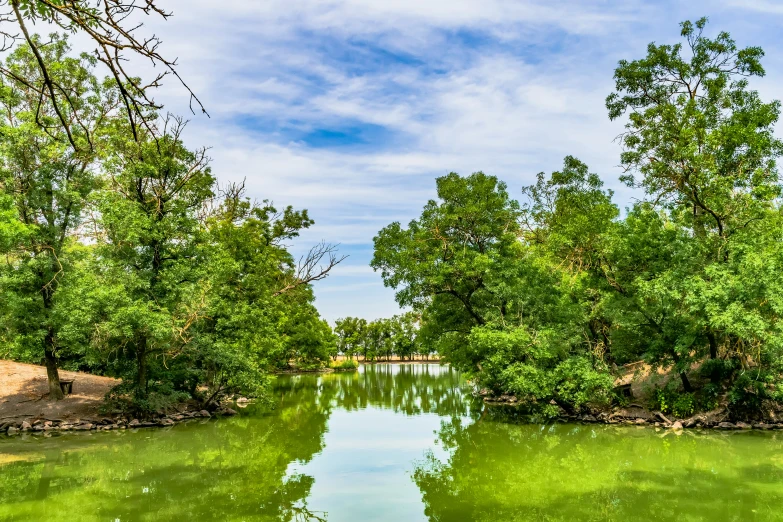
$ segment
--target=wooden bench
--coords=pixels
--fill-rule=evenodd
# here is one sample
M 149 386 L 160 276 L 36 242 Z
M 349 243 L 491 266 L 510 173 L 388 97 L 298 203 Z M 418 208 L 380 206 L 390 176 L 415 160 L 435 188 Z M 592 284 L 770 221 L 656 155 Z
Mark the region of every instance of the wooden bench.
M 60 386 L 62 391 L 64 395 L 68 395 L 72 393 L 73 380 L 60 380 Z
M 624 385 L 616 386 L 614 390 L 617 394 L 621 396 L 630 398 L 633 397 L 631 386 L 631 384 L 622 384 Z

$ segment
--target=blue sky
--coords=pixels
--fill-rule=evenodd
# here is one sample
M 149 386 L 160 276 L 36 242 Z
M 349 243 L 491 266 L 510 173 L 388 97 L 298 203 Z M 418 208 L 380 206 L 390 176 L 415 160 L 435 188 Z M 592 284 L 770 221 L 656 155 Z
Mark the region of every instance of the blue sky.
M 398 313 L 392 292 L 369 267 L 373 235 L 391 221 L 409 222 L 434 194 L 434 178 L 452 171 L 466 174 L 480 170 L 505 180 L 514 196 L 540 172 L 558 170 L 565 155 L 579 156 L 615 190 L 621 205 L 635 196 L 618 183 L 619 146 L 613 140 L 622 131 L 622 122 L 609 122 L 602 102 L 612 88 L 612 71 L 618 59 L 642 57 L 648 42 L 677 42 L 679 21 L 709 16 L 708 32 L 729 31 L 741 46 L 760 45 L 766 50 L 767 77 L 754 83 L 764 98 L 783 98 L 783 0 L 729 0 L 674 2 L 588 0 L 535 1 L 465 0 L 287 0 L 170 0 L 164 4 L 175 13 L 166 23 L 154 22 L 147 27 L 163 37 L 163 53 L 179 57 L 179 71 L 201 97 L 212 117 L 193 116 L 185 137 L 190 146 L 210 145 L 214 171 L 221 181 L 246 179 L 250 196 L 309 210 L 317 224 L 291 244 L 297 254 L 321 240 L 338 243 L 349 258 L 316 287 L 317 307 L 328 320 L 350 315 L 371 319 Z M 157 97 L 173 112 L 189 115 L 185 93 L 171 79 Z

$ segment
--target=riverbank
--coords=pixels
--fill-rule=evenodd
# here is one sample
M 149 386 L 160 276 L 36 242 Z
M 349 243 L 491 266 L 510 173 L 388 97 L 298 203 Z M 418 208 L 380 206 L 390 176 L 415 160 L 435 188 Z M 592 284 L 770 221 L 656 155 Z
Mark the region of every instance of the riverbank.
M 97 418 L 105 395 L 112 387 L 119 384 L 119 380 L 78 372 L 60 371 L 61 380 L 73 380 L 73 392 L 60 401 L 48 401 L 49 389 L 45 367 L 4 360 L 0 360 L 0 413 L 0 423 L 12 420 L 45 419 L 53 419 L 68 421 L 83 418 Z
M 589 413 L 570 415 L 564 412 L 556 419 L 565 422 L 578 422 L 592 424 L 604 424 L 611 425 L 624 424 L 640 426 L 649 426 L 674 430 L 693 429 L 738 430 L 783 430 L 783 420 L 774 419 L 767 422 L 731 422 L 729 411 L 725 408 L 721 408 L 707 412 L 698 413 L 686 418 L 676 418 L 637 404 L 631 404 L 625 407 L 615 407 L 605 410 L 594 410 Z M 510 396 L 503 396 L 499 398 L 484 397 L 484 403 L 491 407 L 504 407 L 517 408 L 517 402 L 515 398 Z
M 72 392 L 59 401 L 48 401 L 48 384 L 45 367 L 4 360 L 0 361 L 0 433 L 14 434 L 30 432 L 79 431 L 106 431 L 142 427 L 169 426 L 192 419 L 209 418 L 215 415 L 233 415 L 237 412 L 224 406 L 213 412 L 184 404 L 174 413 L 160 415 L 147 419 L 138 419 L 121 414 L 106 414 L 101 411 L 106 393 L 120 382 L 115 379 L 79 372 L 60 371 L 61 380 L 73 381 Z

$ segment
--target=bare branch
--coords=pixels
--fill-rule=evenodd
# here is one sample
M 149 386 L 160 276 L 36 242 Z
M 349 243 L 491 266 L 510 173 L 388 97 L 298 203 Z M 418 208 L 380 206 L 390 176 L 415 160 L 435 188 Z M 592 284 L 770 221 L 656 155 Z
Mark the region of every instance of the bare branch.
M 172 14 L 157 6 L 157 0 L 97 0 L 90 2 L 83 0 L 0 0 L 0 6 L 10 6 L 11 10 L 5 13 L 0 12 L 0 51 L 11 48 L 19 37 L 4 28 L 11 23 L 19 27 L 36 56 L 52 104 L 73 148 L 78 148 L 72 135 L 70 125 L 64 116 L 64 107 L 69 105 L 76 112 L 72 99 L 51 78 L 33 39 L 27 30 L 27 21 L 34 24 L 39 21 L 56 25 L 69 33 L 85 33 L 95 44 L 94 54 L 98 60 L 107 66 L 119 89 L 133 134 L 136 141 L 143 139 L 138 129 L 143 126 L 152 136 L 156 136 L 153 122 L 161 106 L 154 101 L 151 91 L 161 85 L 161 81 L 168 75 L 173 75 L 188 92 L 191 111 L 195 114 L 197 109 L 209 116 L 203 104 L 177 71 L 177 60 L 165 57 L 158 51 L 161 41 L 156 35 L 142 37 L 137 34 L 144 24 L 135 20 L 131 24 L 127 23 L 132 15 L 159 16 L 167 20 Z M 163 69 L 152 81 L 144 82 L 128 73 L 122 63 L 128 61 L 125 53 L 142 57 Z M 86 137 L 89 147 L 93 146 L 89 133 Z M 16 81 L 20 80 L 8 75 L 6 71 L 0 73 Z M 55 93 L 58 89 L 62 92 L 60 96 Z
M 321 280 L 327 277 L 332 268 L 346 259 L 347 255 L 339 256 L 337 253 L 337 245 L 322 242 L 308 250 L 308 254 L 300 258 L 293 280 L 282 288 L 274 293 L 273 296 L 281 295 L 298 287 L 312 282 Z

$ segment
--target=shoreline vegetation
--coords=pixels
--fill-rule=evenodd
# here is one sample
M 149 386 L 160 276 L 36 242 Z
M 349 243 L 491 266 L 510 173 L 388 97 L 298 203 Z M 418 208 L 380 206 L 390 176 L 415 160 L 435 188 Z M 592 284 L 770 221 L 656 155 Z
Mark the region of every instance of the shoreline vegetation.
M 43 409 L 9 416 L 9 408 L 14 407 L 13 394 L 1 396 L 0 434 L 11 436 L 26 433 L 47 436 L 60 432 L 107 431 L 159 427 L 166 428 L 182 422 L 206 420 L 237 415 L 237 409 L 245 407 L 254 400 L 238 397 L 212 405 L 211 411 L 192 404 L 181 404 L 173 407 L 173 411 L 144 418 L 137 418 L 119 413 L 111 415 L 100 413 L 100 406 L 104 404 L 104 397 L 99 394 L 86 394 L 82 392 L 85 387 L 91 390 L 106 391 L 115 383 L 103 383 L 97 389 L 91 382 L 95 380 L 106 381 L 102 377 L 80 372 L 67 372 L 66 376 L 75 383 L 75 393 L 54 404 L 61 407 L 59 412 L 43 411 L 49 404 L 40 393 L 45 382 L 45 367 L 0 361 L 0 370 L 5 375 L 22 376 L 27 382 L 19 380 L 13 391 L 25 395 L 25 399 L 17 398 L 15 402 L 43 405 Z M 724 407 L 685 418 L 667 415 L 645 405 L 631 402 L 626 405 L 591 409 L 587 413 L 569 414 L 562 410 L 556 417 L 544 418 L 528 415 L 516 397 L 508 395 L 493 397 L 488 390 L 474 390 L 473 396 L 481 399 L 486 407 L 509 414 L 509 419 L 526 422 L 547 422 L 598 424 L 644 427 L 677 431 L 685 429 L 744 430 L 783 430 L 783 421 L 747 423 L 729 421 L 729 413 Z M 359 361 L 339 355 L 332 366 L 310 371 L 301 371 L 294 369 L 280 370 L 279 375 L 295 375 L 322 374 L 357 370 L 359 365 L 396 364 L 440 364 L 438 358 L 406 360 L 395 357 L 388 361 L 382 360 Z M 340 364 L 348 361 L 354 363 L 341 369 Z
M 619 60 L 605 106 L 610 121 L 621 120 L 620 181 L 638 196 L 623 210 L 603 178 L 574 156 L 565 156 L 561 170 L 540 173 L 532 184 L 518 188 L 519 200 L 504 181 L 480 171 L 465 176 L 454 172 L 436 179 L 436 196 L 425 204 L 420 215 L 406 224 L 393 221 L 375 236 L 372 266 L 394 292 L 398 305 L 411 308 L 420 318 L 417 340 L 433 349 L 475 384 L 491 401 L 513 403 L 520 410 L 544 418 L 563 418 L 647 421 L 654 411 L 663 426 L 777 427 L 783 414 L 783 207 L 783 188 L 777 162 L 783 154 L 783 143 L 776 134 L 781 108 L 780 100 L 765 100 L 751 85 L 765 74 L 761 47 L 740 47 L 726 31 L 712 31 L 706 18 L 680 23 L 680 38 L 675 43 L 650 43 L 639 58 Z M 634 419 L 611 416 L 630 403 L 643 405 L 649 412 Z M 626 369 L 645 367 L 647 376 Z

